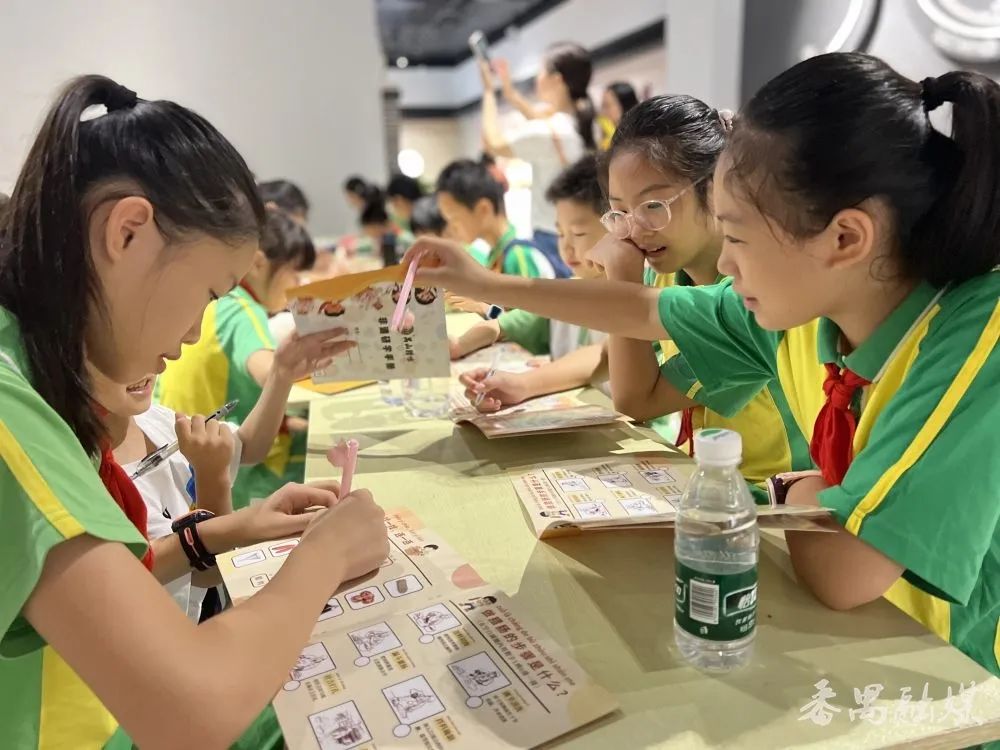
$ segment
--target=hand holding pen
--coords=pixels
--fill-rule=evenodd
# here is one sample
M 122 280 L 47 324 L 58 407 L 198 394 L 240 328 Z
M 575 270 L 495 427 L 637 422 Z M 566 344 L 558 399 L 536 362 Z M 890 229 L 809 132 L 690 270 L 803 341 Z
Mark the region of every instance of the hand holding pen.
M 136 479 L 150 472 L 179 450 L 180 445 L 179 441 L 174 441 L 155 450 L 140 461 L 135 472 L 131 475 L 131 479 Z M 223 419 L 230 414 L 238 404 L 238 399 L 226 404 L 207 417 L 206 422 L 217 419 Z

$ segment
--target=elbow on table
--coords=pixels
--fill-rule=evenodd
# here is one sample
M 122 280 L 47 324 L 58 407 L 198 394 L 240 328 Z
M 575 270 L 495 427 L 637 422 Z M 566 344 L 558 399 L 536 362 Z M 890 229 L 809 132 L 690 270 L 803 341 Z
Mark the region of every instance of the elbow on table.
M 652 402 L 651 394 L 642 395 L 633 393 L 622 393 L 616 390 L 612 384 L 611 390 L 614 408 L 631 419 L 638 422 L 645 422 L 663 416 L 662 410 L 658 410 Z
M 210 680 L 191 694 L 196 697 L 189 711 L 176 711 L 175 715 L 184 718 L 170 724 L 170 729 L 166 732 L 163 723 L 158 724 L 143 738 L 137 731 L 134 738 L 138 747 L 153 750 L 174 750 L 179 747 L 209 750 L 224 750 L 232 746 L 251 725 L 267 704 L 262 704 L 259 711 L 247 710 L 259 699 L 259 695 L 252 695 L 226 680 L 214 681 Z M 206 710 L 206 705 L 212 705 L 211 710 Z

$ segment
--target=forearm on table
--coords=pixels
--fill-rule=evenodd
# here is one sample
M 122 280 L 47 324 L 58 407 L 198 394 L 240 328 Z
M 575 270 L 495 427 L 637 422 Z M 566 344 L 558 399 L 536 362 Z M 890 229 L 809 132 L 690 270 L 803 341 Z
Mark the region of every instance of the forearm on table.
M 634 283 L 584 279 L 565 280 L 535 279 L 509 275 L 497 275 L 489 281 L 488 288 L 480 290 L 486 298 L 509 309 L 523 309 L 538 315 L 617 335 L 650 341 L 668 339 L 669 335 L 660 321 L 658 309 L 659 290 Z
M 262 462 L 267 456 L 284 420 L 292 383 L 279 377 L 272 370 L 266 377 L 261 394 L 256 404 L 242 424 L 237 433 L 242 445 L 241 464 L 251 465 Z
M 495 321 L 484 321 L 475 325 L 458 338 L 458 344 L 460 356 L 465 356 L 478 350 L 496 343 L 502 338 L 502 331 L 499 324 Z
M 603 346 L 593 345 L 580 348 L 554 361 L 523 373 L 521 377 L 529 398 L 569 390 L 602 381 Z

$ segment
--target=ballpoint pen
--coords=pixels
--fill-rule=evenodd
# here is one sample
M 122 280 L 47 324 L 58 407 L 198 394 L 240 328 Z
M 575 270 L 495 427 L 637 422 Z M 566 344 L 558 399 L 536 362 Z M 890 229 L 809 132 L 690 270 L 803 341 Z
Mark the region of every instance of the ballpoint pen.
M 497 347 L 492 360 L 491 365 L 486 375 L 481 382 L 482 383 L 495 376 L 500 363 L 502 351 L 502 347 Z M 478 407 L 483 400 L 486 394 L 486 389 L 477 394 L 473 403 L 473 406 Z
M 130 476 L 133 480 L 142 476 L 161 464 L 179 449 L 179 441 L 174 441 L 155 450 L 140 461 L 135 472 Z M 206 418 L 206 422 L 219 418 L 224 418 L 229 415 L 238 404 L 238 400 L 233 400 L 221 407 Z

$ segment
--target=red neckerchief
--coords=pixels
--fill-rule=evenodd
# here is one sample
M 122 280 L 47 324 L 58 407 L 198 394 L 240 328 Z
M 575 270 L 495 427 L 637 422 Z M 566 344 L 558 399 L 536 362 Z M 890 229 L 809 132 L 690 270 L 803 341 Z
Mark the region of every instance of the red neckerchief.
M 678 434 L 676 445 L 679 448 L 689 443 L 689 455 L 694 457 L 693 426 L 693 415 L 695 407 L 689 407 L 682 411 L 680 430 Z
M 842 370 L 836 364 L 826 363 L 827 377 L 823 386 L 827 399 L 815 422 L 810 448 L 810 453 L 828 485 L 835 486 L 841 484 L 853 458 L 853 442 L 857 425 L 857 419 L 852 409 L 853 401 L 857 392 L 871 382 L 847 369 Z
M 109 442 L 105 441 L 102 447 L 99 477 L 111 496 L 128 518 L 148 542 L 147 521 L 147 509 L 141 495 L 127 474 L 114 459 Z M 151 546 L 147 545 L 147 549 L 142 559 L 143 563 L 148 570 L 152 571 L 153 565 L 153 554 Z

